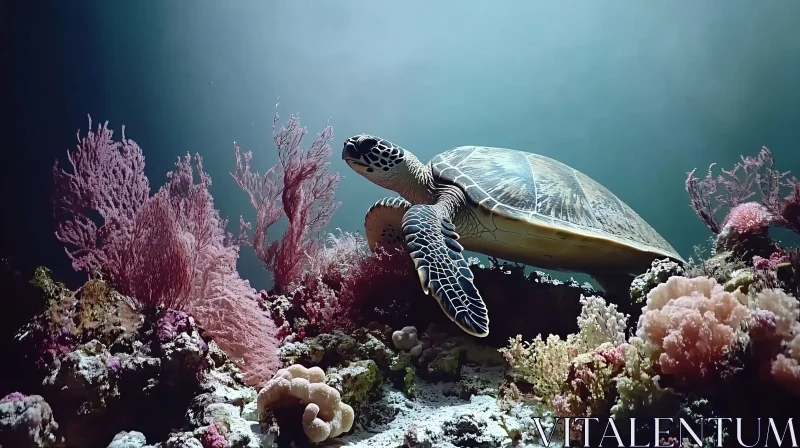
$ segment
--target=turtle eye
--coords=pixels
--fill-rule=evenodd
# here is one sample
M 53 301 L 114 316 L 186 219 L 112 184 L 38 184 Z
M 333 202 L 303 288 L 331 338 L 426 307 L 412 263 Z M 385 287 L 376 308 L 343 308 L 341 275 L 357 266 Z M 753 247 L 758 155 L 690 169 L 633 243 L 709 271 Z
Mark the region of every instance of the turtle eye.
M 366 137 L 368 138 L 364 138 L 357 142 L 356 147 L 359 153 L 365 154 L 370 152 L 378 143 L 376 139 L 371 137 Z

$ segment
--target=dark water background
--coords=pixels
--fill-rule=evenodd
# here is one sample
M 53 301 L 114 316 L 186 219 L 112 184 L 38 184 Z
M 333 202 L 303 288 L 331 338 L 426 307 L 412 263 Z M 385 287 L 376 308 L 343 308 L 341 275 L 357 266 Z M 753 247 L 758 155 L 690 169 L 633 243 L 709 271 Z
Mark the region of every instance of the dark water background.
M 362 231 L 364 211 L 377 199 L 390 194 L 352 173 L 338 157 L 344 137 L 363 132 L 379 135 L 407 148 L 424 161 L 452 146 L 473 144 L 515 148 L 557 158 L 603 183 L 647 220 L 686 257 L 710 235 L 691 210 L 683 187 L 686 171 L 716 162 L 729 167 L 742 154 L 755 155 L 763 144 L 771 148 L 780 168 L 800 172 L 800 1 L 604 1 L 600 2 L 466 1 L 408 2 L 342 1 L 153 1 L 69 1 L 3 2 L 1 9 L 3 49 L 2 185 L 3 189 L 2 250 L 26 276 L 39 264 L 49 265 L 59 277 L 79 281 L 54 236 L 50 205 L 52 162 L 74 147 L 76 131 L 87 132 L 87 113 L 97 122 L 107 120 L 143 147 L 153 190 L 162 184 L 175 158 L 189 151 L 201 153 L 214 182 L 212 189 L 218 208 L 235 223 L 241 213 L 252 221 L 255 213 L 228 173 L 234 169 L 233 140 L 254 153 L 254 165 L 262 172 L 276 162 L 269 126 L 278 96 L 283 121 L 297 111 L 309 130 L 308 143 L 329 121 L 337 132 L 331 169 L 345 174 L 336 197 L 343 202 L 328 228 Z M 258 289 L 271 283 L 250 249 L 243 250 L 240 271 Z

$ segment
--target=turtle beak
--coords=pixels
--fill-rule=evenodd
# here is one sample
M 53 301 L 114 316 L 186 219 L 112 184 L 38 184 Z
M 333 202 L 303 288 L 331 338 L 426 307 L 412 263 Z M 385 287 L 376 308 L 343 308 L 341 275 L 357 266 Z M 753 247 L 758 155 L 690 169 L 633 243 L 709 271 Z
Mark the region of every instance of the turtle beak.
M 359 160 L 360 158 L 355 146 L 352 142 L 348 140 L 344 144 L 342 152 L 342 160 Z
M 369 166 L 363 162 L 361 154 L 357 150 L 355 145 L 352 141 L 348 140 L 344 144 L 342 152 L 342 160 L 346 161 L 350 165 L 354 165 L 364 167 Z

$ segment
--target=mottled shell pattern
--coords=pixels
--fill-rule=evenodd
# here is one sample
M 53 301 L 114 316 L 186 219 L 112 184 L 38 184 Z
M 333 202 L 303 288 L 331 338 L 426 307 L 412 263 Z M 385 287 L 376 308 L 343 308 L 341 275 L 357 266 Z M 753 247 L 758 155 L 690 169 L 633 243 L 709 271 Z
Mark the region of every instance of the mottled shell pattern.
M 588 176 L 556 160 L 540 155 L 510 149 L 473 146 L 462 146 L 445 151 L 432 159 L 430 164 L 437 181 L 458 186 L 464 191 L 468 203 L 472 206 L 519 222 L 520 228 L 533 224 L 547 226 L 572 234 L 613 242 L 646 252 L 656 252 L 672 258 L 682 259 L 675 249 L 635 212 L 606 188 Z

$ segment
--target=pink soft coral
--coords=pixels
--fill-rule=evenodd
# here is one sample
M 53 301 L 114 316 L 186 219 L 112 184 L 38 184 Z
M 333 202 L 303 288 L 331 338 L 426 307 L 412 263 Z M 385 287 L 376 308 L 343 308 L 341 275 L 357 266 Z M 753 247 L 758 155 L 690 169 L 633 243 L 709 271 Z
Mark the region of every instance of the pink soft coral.
M 740 234 L 747 234 L 756 233 L 762 231 L 768 227 L 773 218 L 764 205 L 754 202 L 747 202 L 734 207 L 725 218 L 722 231 L 731 231 Z
M 648 295 L 647 304 L 639 321 L 637 336 L 648 342 L 650 347 L 658 357 L 661 372 L 689 382 L 712 379 L 735 348 L 742 335 L 741 325 L 749 313 L 748 308 L 740 302 L 738 293 L 728 293 L 713 279 L 704 277 L 690 278 L 675 276 L 652 290 Z

